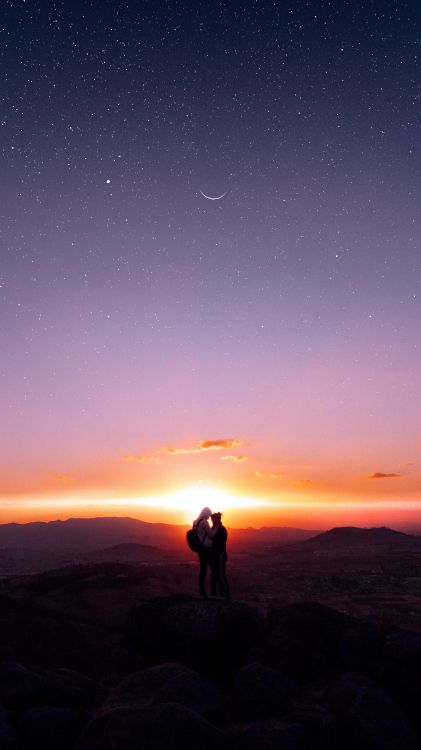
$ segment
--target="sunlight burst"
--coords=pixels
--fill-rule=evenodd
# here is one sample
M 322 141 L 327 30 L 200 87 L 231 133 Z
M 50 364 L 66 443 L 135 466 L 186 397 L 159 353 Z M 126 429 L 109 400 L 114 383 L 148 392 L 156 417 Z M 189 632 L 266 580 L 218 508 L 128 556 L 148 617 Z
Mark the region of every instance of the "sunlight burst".
M 151 504 L 155 507 L 166 508 L 180 513 L 186 522 L 190 522 L 197 517 L 203 507 L 208 506 L 213 511 L 224 511 L 234 508 L 250 508 L 257 507 L 266 503 L 253 498 L 233 496 L 217 488 L 199 484 L 199 485 L 187 487 L 168 495 L 152 498 L 138 500 L 140 504 Z

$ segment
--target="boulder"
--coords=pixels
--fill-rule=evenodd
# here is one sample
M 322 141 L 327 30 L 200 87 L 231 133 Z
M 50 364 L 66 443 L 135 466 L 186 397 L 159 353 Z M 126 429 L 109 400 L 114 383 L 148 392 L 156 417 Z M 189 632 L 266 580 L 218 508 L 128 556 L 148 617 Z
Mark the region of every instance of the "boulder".
M 352 669 L 370 673 L 378 669 L 382 648 L 382 640 L 379 632 L 375 627 L 332 609 L 316 603 L 299 603 L 273 609 L 268 614 L 266 620 L 266 634 L 268 642 L 274 653 L 277 665 L 288 673 L 299 678 L 313 677 L 333 674 Z
M 348 719 L 351 730 L 355 738 L 356 746 L 364 750 L 418 750 L 421 746 L 421 735 L 405 715 L 399 705 L 395 703 L 389 694 L 381 688 L 367 687 L 360 690 L 349 710 Z
M 198 750 L 216 750 L 223 750 L 224 746 L 222 733 L 205 719 L 184 706 L 172 703 L 164 703 L 141 709 L 136 706 L 105 706 L 96 713 L 77 744 L 77 750 L 139 750 L 169 750 Z
M 245 656 L 251 647 L 258 644 L 262 637 L 262 622 L 257 612 L 245 605 L 238 603 L 230 603 L 220 600 L 201 600 L 189 597 L 177 596 L 157 598 L 134 607 L 129 616 L 126 633 L 128 640 L 138 648 L 150 665 L 170 661 L 179 662 L 216 679 L 231 678 L 243 662 Z
M 395 671 L 398 676 L 402 671 L 421 672 L 421 633 L 400 629 L 395 629 L 387 634 L 385 638 L 384 657 L 384 664 L 391 674 Z
M 104 700 L 108 692 L 102 685 L 92 679 L 73 670 L 67 669 L 59 669 L 47 672 L 49 683 L 48 687 L 49 693 L 49 699 L 52 705 L 69 707 L 81 709 L 90 709 L 98 707 Z
M 269 720 L 256 722 L 243 726 L 231 728 L 227 733 L 226 746 L 233 750 L 313 750 L 312 744 L 307 742 L 303 728 L 296 724 L 290 724 L 285 722 L 273 719 Z
M 374 624 L 365 622 L 356 621 L 344 630 L 340 638 L 340 642 L 339 646 L 340 652 L 339 656 L 343 667 L 348 671 L 354 671 L 365 674 L 375 676 L 379 673 L 384 646 L 382 634 Z
M 271 610 L 267 615 L 266 624 L 266 629 L 268 641 L 274 652 L 279 665 L 286 669 L 288 673 L 298 677 L 313 676 L 326 673 L 338 668 L 339 662 L 339 645 L 341 637 L 350 620 L 347 616 L 329 608 L 315 603 L 293 604 Z
M 107 700 L 107 705 L 134 706 L 142 707 L 156 703 L 177 703 L 185 706 L 203 716 L 214 717 L 222 711 L 222 701 L 220 693 L 213 685 L 188 667 L 179 664 L 167 663 L 132 674 L 119 683 L 111 692 Z
M 375 687 L 371 679 L 364 675 L 358 673 L 350 672 L 342 675 L 339 679 L 335 681 L 331 687 L 327 697 L 327 703 L 334 713 L 342 717 L 347 714 L 351 706 L 363 688 Z
M 315 704 L 301 704 L 296 706 L 283 717 L 285 722 L 292 724 L 298 724 L 303 728 L 305 737 L 312 749 L 313 750 L 337 750 L 341 745 L 338 741 L 338 730 L 336 718 L 328 709 L 323 706 Z
M 43 700 L 47 687 L 48 681 L 46 675 L 42 670 L 32 669 L 28 669 L 19 664 L 12 662 L 4 662 L 0 664 L 0 699 L 5 707 L 12 708 L 21 708 L 29 706 L 39 705 Z
M 98 706 L 105 698 L 107 691 L 95 681 L 73 670 L 68 669 L 46 670 L 35 668 L 27 668 L 12 662 L 5 662 L 0 665 L 0 698 L 5 706 L 9 708 L 26 708 L 46 705 L 62 707 L 85 708 L 93 708 Z
M 99 655 L 90 647 L 89 634 L 95 631 L 95 637 L 101 631 L 97 628 L 90 628 L 59 612 L 50 610 L 44 606 L 33 603 L 25 586 L 23 599 L 5 596 L 0 602 L 0 661 L 10 661 L 50 668 L 65 666 L 87 673 L 96 673 L 99 667 Z
M 25 710 L 19 718 L 18 736 L 21 746 L 31 748 L 31 750 L 66 750 L 72 747 L 82 727 L 84 719 L 81 713 L 68 709 L 49 706 Z
M 337 715 L 343 729 L 343 738 L 348 740 L 352 746 L 362 750 L 415 750 L 421 746 L 421 737 L 415 727 L 399 706 L 385 690 L 377 686 L 368 677 L 355 673 L 344 674 L 335 684 L 330 691 L 329 700 L 331 708 Z
M 16 733 L 10 722 L 9 718 L 6 713 L 6 712 L 0 709 L 0 750 L 17 750 L 17 738 Z
M 260 663 L 251 663 L 241 668 L 236 677 L 234 689 L 234 703 L 239 717 L 254 718 L 258 719 L 267 718 L 284 711 L 292 694 L 292 683 L 278 672 Z
M 421 633 L 397 629 L 386 635 L 385 642 L 382 676 L 385 685 L 391 690 L 398 701 L 407 708 L 415 720 L 421 724 L 420 708 L 421 702 Z

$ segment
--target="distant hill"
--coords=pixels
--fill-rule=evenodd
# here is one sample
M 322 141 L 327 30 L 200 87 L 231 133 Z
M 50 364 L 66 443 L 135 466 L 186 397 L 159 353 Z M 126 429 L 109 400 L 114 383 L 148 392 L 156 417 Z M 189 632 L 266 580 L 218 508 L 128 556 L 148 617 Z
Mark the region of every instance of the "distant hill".
M 110 517 L 100 517 L 96 518 L 71 518 L 65 521 L 35 522 L 23 524 L 12 523 L 0 525 L 0 549 L 10 549 L 32 551 L 37 551 L 45 553 L 58 551 L 67 553 L 71 551 L 79 552 L 97 550 L 116 545 L 132 543 L 150 545 L 156 547 L 178 547 L 184 537 L 186 527 L 160 523 L 149 523 L 132 518 Z
M 421 535 L 421 525 L 416 523 L 412 523 L 414 524 L 406 524 L 405 526 L 399 527 L 401 530 L 408 534 L 414 535 L 418 536 Z
M 263 527 L 259 529 L 252 528 L 238 529 L 229 529 L 229 544 L 239 548 L 247 547 L 248 548 L 256 546 L 261 547 L 268 547 L 291 544 L 309 539 L 321 533 L 321 530 L 309 530 L 290 527 Z
M 394 546 L 399 547 L 420 546 L 421 542 L 418 537 L 401 532 L 385 527 L 364 528 L 354 527 L 337 527 L 322 533 L 312 538 L 293 545 L 294 549 L 299 549 L 303 551 L 335 551 L 357 549 L 365 549 Z
M 0 550 L 8 550 L 45 553 L 54 552 L 66 553 L 73 552 L 79 553 L 100 550 L 118 545 L 146 545 L 150 547 L 187 550 L 185 539 L 186 526 L 147 522 L 131 518 L 111 517 L 100 517 L 96 518 L 73 518 L 63 521 L 37 522 L 22 524 L 12 523 L 0 525 Z M 249 528 L 243 529 L 229 529 L 229 544 L 237 547 L 266 546 L 293 543 L 313 536 L 320 532 L 284 527 L 265 527 L 260 529 Z

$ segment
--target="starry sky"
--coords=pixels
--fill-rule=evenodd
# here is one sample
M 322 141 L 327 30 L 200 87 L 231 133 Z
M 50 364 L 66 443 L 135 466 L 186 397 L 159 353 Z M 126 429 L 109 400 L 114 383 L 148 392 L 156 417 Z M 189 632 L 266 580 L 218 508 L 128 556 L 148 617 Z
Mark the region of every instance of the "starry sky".
M 414 522 L 420 518 L 421 442 L 420 398 L 421 240 L 421 9 L 418 3 L 387 0 L 257 2 L 214 1 L 4 0 L 1 13 L 0 348 L 1 415 L 0 454 L 0 521 L 111 513 L 179 521 L 178 505 L 190 510 L 212 491 L 234 520 L 315 526 L 340 522 Z M 178 498 L 159 505 L 159 498 Z

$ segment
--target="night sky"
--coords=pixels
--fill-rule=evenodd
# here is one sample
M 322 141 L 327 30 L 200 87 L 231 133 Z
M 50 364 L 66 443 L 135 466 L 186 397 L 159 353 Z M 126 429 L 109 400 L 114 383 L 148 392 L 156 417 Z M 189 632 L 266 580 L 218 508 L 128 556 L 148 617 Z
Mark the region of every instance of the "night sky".
M 1 10 L 0 353 L 1 403 L 0 472 L 0 520 L 64 517 L 92 512 L 128 514 L 124 497 L 139 503 L 138 517 L 176 517 L 168 507 L 160 511 L 158 497 L 178 492 L 187 509 L 216 489 L 229 510 L 229 497 L 257 499 L 268 504 L 258 510 L 278 523 L 334 521 L 417 519 L 421 472 L 421 345 L 421 4 L 375 0 L 348 2 L 164 2 L 4 0 Z M 158 507 L 141 505 L 154 497 Z

